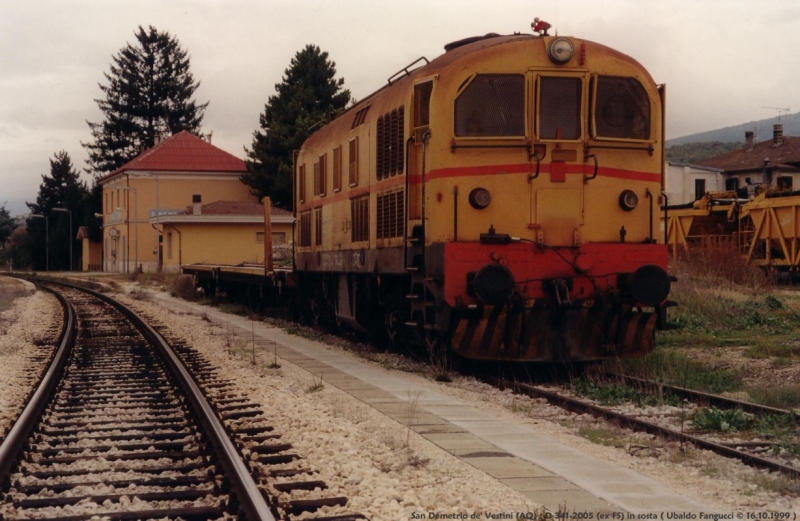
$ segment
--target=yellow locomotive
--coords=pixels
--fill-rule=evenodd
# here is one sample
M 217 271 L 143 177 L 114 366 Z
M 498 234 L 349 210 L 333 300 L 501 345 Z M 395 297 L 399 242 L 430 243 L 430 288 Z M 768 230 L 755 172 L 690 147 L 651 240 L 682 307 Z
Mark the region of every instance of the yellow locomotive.
M 331 318 L 361 330 L 383 329 L 396 341 L 418 338 L 432 348 L 446 344 L 465 358 L 565 362 L 640 355 L 653 348 L 655 324 L 670 290 L 666 245 L 656 243 L 660 194 L 663 186 L 664 91 L 634 59 L 602 45 L 572 37 L 545 35 L 487 35 L 449 43 L 444 54 L 430 62 L 422 57 L 390 78 L 387 84 L 311 135 L 296 156 L 294 189 L 295 215 L 295 275 L 306 311 L 317 319 Z

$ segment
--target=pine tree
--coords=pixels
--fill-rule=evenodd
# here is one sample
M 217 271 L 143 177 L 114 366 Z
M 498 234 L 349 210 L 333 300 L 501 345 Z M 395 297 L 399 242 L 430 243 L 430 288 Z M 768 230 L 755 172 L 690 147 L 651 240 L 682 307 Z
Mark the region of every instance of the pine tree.
M 26 203 L 32 214 L 46 216 L 48 219 L 29 218 L 27 222 L 28 233 L 31 238 L 28 246 L 33 249 L 29 256 L 33 260 L 35 269 L 44 269 L 47 264 L 45 259 L 46 249 L 46 239 L 49 235 L 49 264 L 51 269 L 70 269 L 70 243 L 75 240 L 78 228 L 88 222 L 93 215 L 93 206 L 85 203 L 89 200 L 89 191 L 85 183 L 80 180 L 69 155 L 65 150 L 54 154 L 54 158 L 50 160 L 50 172 L 49 176 L 43 174 L 36 203 Z M 80 249 L 73 243 L 72 253 L 76 256 Z M 56 207 L 67 211 L 53 211 Z M 72 266 L 76 265 L 73 258 Z
M 261 131 L 255 130 L 251 149 L 246 151 L 248 172 L 241 177 L 242 181 L 250 187 L 253 194 L 260 197 L 269 196 L 276 207 L 291 208 L 292 200 L 292 155 L 312 132 L 335 117 L 350 102 L 350 91 L 343 88 L 344 79 L 335 79 L 336 72 L 335 63 L 328 60 L 328 53 L 313 45 L 309 45 L 297 53 L 286 70 L 282 82 L 275 86 L 277 94 L 270 96 L 260 119 Z
M 3 249 L 6 242 L 8 240 L 15 228 L 14 220 L 11 216 L 9 211 L 6 209 L 5 205 L 0 206 L 0 250 Z
M 99 86 L 106 99 L 95 99 L 105 118 L 102 122 L 87 122 L 91 130 L 92 142 L 81 144 L 88 150 L 87 170 L 96 176 L 111 172 L 133 158 L 144 148 L 153 147 L 158 133 L 173 134 L 185 129 L 198 135 L 207 103 L 199 105 L 191 99 L 200 83 L 195 81 L 190 71 L 190 59 L 176 38 L 151 26 L 145 31 L 140 25 L 136 34 L 136 45 L 127 44 L 113 57 L 109 72 L 104 74 L 108 84 Z

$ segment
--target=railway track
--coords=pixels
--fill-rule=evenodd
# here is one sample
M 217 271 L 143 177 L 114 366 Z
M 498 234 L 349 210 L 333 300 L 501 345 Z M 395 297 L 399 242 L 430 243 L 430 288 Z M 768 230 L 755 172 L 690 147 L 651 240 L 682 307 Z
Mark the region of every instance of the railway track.
M 50 365 L 17 421 L 0 444 L 0 519 L 58 519 L 62 521 L 148 519 L 290 519 L 302 515 L 322 521 L 366 519 L 362 515 L 346 512 L 347 497 L 325 497 L 326 483 L 313 479 L 313 472 L 275 430 L 257 404 L 252 404 L 187 345 L 169 346 L 160 334 L 131 310 L 101 294 L 69 287 L 53 289 L 63 304 L 66 325 Z
M 792 432 L 795 448 L 798 442 L 797 425 L 800 416 L 793 412 L 760 405 L 624 375 L 608 375 L 612 379 L 661 396 L 670 394 L 683 400 L 690 405 L 659 414 L 645 408 L 604 406 L 584 397 L 554 386 L 543 386 L 517 381 L 513 381 L 484 374 L 480 378 L 501 388 L 509 388 L 520 394 L 543 399 L 552 404 L 578 414 L 587 414 L 635 431 L 644 432 L 668 439 L 691 444 L 727 457 L 738 459 L 750 466 L 782 473 L 795 479 L 800 478 L 800 465 L 796 464 L 798 456 L 780 458 L 780 443 L 763 439 L 749 441 L 738 437 L 736 432 L 716 433 L 702 432 L 686 425 L 691 421 L 691 410 L 696 407 L 711 407 L 721 410 L 738 410 L 756 417 L 781 418 Z

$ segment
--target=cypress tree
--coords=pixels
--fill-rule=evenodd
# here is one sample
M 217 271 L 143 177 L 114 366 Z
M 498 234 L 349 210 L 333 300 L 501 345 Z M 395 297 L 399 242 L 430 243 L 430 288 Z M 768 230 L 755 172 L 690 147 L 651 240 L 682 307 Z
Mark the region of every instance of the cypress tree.
M 292 204 L 292 154 L 314 130 L 327 123 L 346 107 L 351 98 L 349 90 L 343 89 L 344 79 L 336 79 L 335 63 L 328 59 L 328 54 L 315 45 L 309 45 L 297 53 L 286 70 L 281 83 L 275 85 L 277 94 L 270 96 L 264 110 L 259 119 L 261 129 L 254 132 L 251 150 L 246 149 L 248 173 L 242 175 L 242 182 L 251 187 L 251 192 L 259 197 L 269 196 L 275 206 L 290 209 Z
M 173 134 L 185 129 L 198 135 L 207 103 L 198 105 L 192 98 L 200 83 L 195 81 L 190 71 L 190 58 L 176 38 L 151 26 L 146 31 L 139 25 L 134 46 L 129 43 L 113 56 L 109 72 L 103 74 L 108 84 L 99 86 L 105 97 L 95 100 L 105 119 L 100 122 L 87 122 L 92 134 L 92 142 L 81 144 L 88 150 L 87 170 L 97 177 L 114 170 L 133 158 L 144 148 L 153 147 L 158 133 Z

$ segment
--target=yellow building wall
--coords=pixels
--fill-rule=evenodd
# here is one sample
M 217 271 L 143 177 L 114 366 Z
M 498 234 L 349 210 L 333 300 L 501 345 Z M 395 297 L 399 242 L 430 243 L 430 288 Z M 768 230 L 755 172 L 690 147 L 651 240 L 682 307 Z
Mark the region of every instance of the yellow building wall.
M 104 271 L 132 272 L 138 263 L 146 271 L 156 271 L 158 261 L 158 240 L 160 225 L 152 226 L 149 222 L 150 214 L 183 211 L 192 206 L 192 195 L 199 194 L 204 204 L 222 200 L 257 201 L 256 197 L 250 194 L 250 189 L 239 180 L 239 174 L 184 174 L 166 173 L 143 176 L 132 173 L 123 175 L 103 185 L 104 244 L 108 244 L 105 256 Z M 112 235 L 111 229 L 116 230 L 116 236 Z
M 222 224 L 216 223 L 174 223 L 164 226 L 164 271 L 178 271 L 180 266 L 199 263 L 212 264 L 235 265 L 243 263 L 254 264 L 264 264 L 264 246 L 263 241 L 264 223 L 245 224 L 239 223 Z M 283 232 L 291 240 L 291 224 L 273 224 L 273 233 Z

